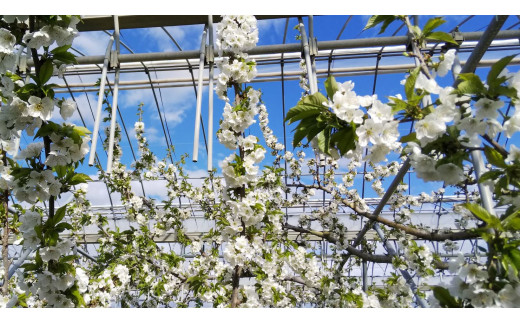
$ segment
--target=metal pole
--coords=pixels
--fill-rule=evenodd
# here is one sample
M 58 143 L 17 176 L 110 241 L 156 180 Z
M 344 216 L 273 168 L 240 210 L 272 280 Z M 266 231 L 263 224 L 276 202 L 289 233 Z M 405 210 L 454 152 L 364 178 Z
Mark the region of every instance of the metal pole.
M 318 49 L 314 46 L 318 43 L 317 42 L 314 36 L 313 16 L 309 14 L 308 18 L 309 26 L 309 42 L 312 43 L 311 52 L 310 51 L 311 62 L 312 74 L 314 78 L 314 80 L 316 84 L 316 88 L 317 88 L 317 84 L 316 69 L 315 58 L 318 53 Z
M 9 280 L 12 276 L 16 271 L 23 263 L 32 252 L 33 251 L 30 247 L 23 252 L 15 263 L 9 269 L 8 274 Z
M 206 39 L 207 29 L 205 28 L 203 32 L 201 40 L 201 44 L 199 58 L 199 67 L 198 86 L 197 97 L 196 110 L 194 132 L 193 157 L 193 162 L 198 162 L 198 148 L 199 142 L 200 122 L 202 95 L 203 82 L 204 62 L 205 53 Z
M 490 189 L 487 185 L 483 185 L 482 183 L 478 183 L 478 187 L 481 197 L 482 203 L 485 209 L 491 214 L 495 214 L 493 201 L 492 197 L 492 193 Z M 477 180 L 478 180 L 484 171 L 485 167 L 481 151 L 473 150 L 470 154 L 473 166 L 474 166 Z M 457 79 L 458 75 L 461 71 L 461 66 L 458 54 L 456 54 L 453 66 L 452 67 L 452 72 L 454 79 Z
M 115 137 L 116 118 L 117 114 L 118 104 L 119 80 L 120 70 L 120 65 L 118 60 L 118 56 L 120 51 L 119 28 L 118 20 L 118 16 L 114 16 L 114 24 L 115 28 L 114 33 L 116 45 L 115 58 L 116 62 L 114 88 L 113 100 L 112 107 L 111 115 L 110 132 L 107 162 L 107 166 L 106 173 L 110 175 L 113 161 L 113 149 Z
M 98 102 L 95 121 L 92 141 L 90 154 L 89 159 L 89 165 L 93 167 L 96 153 L 96 147 L 98 138 L 98 134 L 101 120 L 101 113 L 102 109 L 104 92 L 106 81 L 106 77 L 109 61 L 110 54 L 113 42 L 115 37 L 111 36 L 108 43 L 106 53 L 104 58 L 101 78 L 98 98 Z
M 417 294 L 417 286 L 413 280 L 412 276 L 405 270 L 399 269 L 399 271 L 410 287 L 416 298 L 417 303 L 424 308 L 429 308 L 428 304 Z M 384 243 L 384 246 L 387 251 L 389 255 L 393 256 L 397 254 L 397 253 L 385 237 L 384 234 L 378 224 L 379 223 L 374 223 L 373 227 L 377 234 Z
M 452 72 L 455 79 L 455 87 L 459 82 L 457 79 L 458 75 L 457 70 L 461 73 L 470 73 L 474 72 L 478 63 L 495 37 L 499 33 L 500 29 L 506 21 L 508 16 L 496 16 L 490 23 L 479 42 L 461 70 L 459 63 L 458 54 L 453 67 Z M 495 214 L 494 207 L 494 203 L 492 197 L 492 193 L 489 187 L 479 182 L 478 186 L 484 208 L 491 214 Z M 470 154 L 475 171 L 477 180 L 480 178 L 485 169 L 482 152 L 474 149 Z
M 97 259 L 92 256 L 86 252 L 80 249 L 81 248 L 74 247 L 74 251 L 77 252 L 87 258 L 95 262 L 97 262 Z
M 208 105 L 208 144 L 207 146 L 208 150 L 208 154 L 207 169 L 209 173 L 213 168 L 212 164 L 213 146 L 213 92 L 214 64 L 214 50 L 213 27 L 213 19 L 212 15 L 208 15 L 209 48 L 208 56 L 209 71 L 209 82 Z
M 309 45 L 307 36 L 303 22 L 302 18 L 300 17 L 298 18 L 299 24 L 299 28 L 301 36 L 301 41 L 303 49 L 305 62 L 306 62 L 307 72 L 308 77 L 309 81 L 309 85 L 311 94 L 313 94 L 317 92 L 317 87 L 316 80 L 313 74 L 312 68 L 312 64 L 310 56 Z
M 325 41 L 321 41 L 317 43 L 318 47 L 323 50 L 347 49 L 369 47 L 376 47 L 398 45 L 403 45 L 407 44 L 408 36 L 392 36 L 390 37 L 381 37 Z M 119 56 L 120 63 L 151 61 L 158 61 L 182 59 L 195 59 L 199 57 L 200 51 L 194 50 L 189 51 L 175 52 L 140 53 L 136 54 L 124 54 Z M 295 43 L 290 43 L 286 44 L 266 45 L 256 47 L 245 52 L 250 55 L 267 54 L 277 54 L 301 51 L 301 44 Z M 101 64 L 104 58 L 101 54 L 96 56 L 85 56 L 76 58 L 78 65 L 91 64 Z M 520 30 L 502 30 L 496 35 L 495 39 L 516 39 L 520 38 Z M 469 41 L 474 40 L 479 40 L 483 34 L 482 32 L 466 32 L 462 34 L 465 40 Z M 30 61 L 28 61 L 28 65 L 32 66 Z
M 181 87 L 192 86 L 192 79 L 188 78 L 165 78 L 167 79 L 146 80 L 124 81 L 120 81 L 120 90 L 130 90 L 151 88 L 142 86 L 138 87 L 133 85 L 163 84 L 161 85 L 155 85 L 154 88 L 160 88 Z M 338 76 L 367 75 L 372 75 L 376 68 L 373 66 L 359 66 L 355 67 L 340 68 L 324 69 L 317 69 L 317 78 L 325 78 L 331 73 Z M 68 88 L 82 88 L 68 90 L 66 84 L 56 84 L 55 93 L 86 92 L 98 92 L 98 88 L 91 88 L 97 85 L 92 82 L 87 83 L 78 83 L 68 84 Z M 379 74 L 403 73 L 415 67 L 415 64 L 396 64 L 380 66 L 377 69 Z M 282 72 L 267 72 L 265 73 L 259 73 L 251 83 L 281 81 Z M 283 74 L 286 80 L 297 80 L 301 72 L 299 71 L 286 71 L 285 68 Z M 499 60 L 497 59 L 488 59 L 482 60 L 478 63 L 478 67 L 486 67 L 491 66 Z M 511 61 L 509 65 L 520 65 L 520 58 L 516 58 Z M 209 82 L 209 78 L 204 77 L 205 84 Z M 466 64 L 463 60 L 460 64 Z M 167 84 L 169 83 L 180 83 L 178 84 Z M 282 59 L 286 61 L 284 56 Z M 107 82 L 107 85 L 112 83 Z

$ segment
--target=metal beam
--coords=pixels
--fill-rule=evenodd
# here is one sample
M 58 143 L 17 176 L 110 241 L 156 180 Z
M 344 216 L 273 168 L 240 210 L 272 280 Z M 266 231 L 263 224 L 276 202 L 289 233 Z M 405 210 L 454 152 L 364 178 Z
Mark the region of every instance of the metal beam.
M 202 25 L 208 22 L 208 15 L 125 15 L 120 16 L 119 25 L 119 29 L 145 28 L 156 27 L 194 25 L 200 24 Z M 114 25 L 113 16 L 106 16 L 83 16 L 81 22 L 76 25 L 79 32 L 91 31 L 114 30 Z M 255 16 L 257 20 L 274 19 L 278 19 L 290 17 L 297 17 L 294 15 L 260 15 Z M 213 15 L 213 23 L 218 23 L 222 20 L 221 16 L 217 16 Z
M 317 43 L 319 50 L 325 50 L 342 49 L 402 45 L 406 45 L 408 40 L 407 36 L 393 36 L 391 37 L 382 37 L 355 39 L 326 41 L 321 41 Z M 120 54 L 118 58 L 121 63 L 149 61 L 158 61 L 182 59 L 197 59 L 200 54 L 200 50 L 189 50 L 191 51 L 173 52 L 139 53 L 137 54 Z M 301 51 L 301 44 L 297 43 L 258 46 L 246 52 L 250 55 L 267 54 L 275 54 Z M 77 57 L 77 65 L 90 64 L 102 64 L 104 59 L 104 55 Z M 520 30 L 501 30 L 494 39 L 520 39 Z M 470 32 L 461 34 L 464 36 L 465 41 L 479 40 L 484 32 Z M 27 65 L 32 66 L 30 60 Z M 432 41 L 431 43 L 437 43 Z

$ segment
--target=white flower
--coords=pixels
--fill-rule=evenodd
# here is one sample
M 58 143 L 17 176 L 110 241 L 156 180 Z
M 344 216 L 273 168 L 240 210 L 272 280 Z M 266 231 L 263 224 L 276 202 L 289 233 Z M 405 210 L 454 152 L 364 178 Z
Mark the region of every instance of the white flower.
M 123 286 L 128 284 L 130 281 L 129 269 L 126 266 L 122 265 L 118 265 L 114 268 L 113 272 L 118 278 L 120 282 Z
M 135 128 L 136 132 L 144 132 L 144 128 L 145 126 L 143 122 L 136 122 L 134 125 L 134 130 Z
M 79 292 L 83 294 L 84 293 L 86 292 L 88 288 L 89 278 L 83 268 L 77 268 L 75 269 L 76 273 L 76 277 L 78 284 L 78 288 Z
M 468 136 L 472 136 L 477 134 L 480 135 L 484 135 L 487 127 L 486 123 L 476 118 L 470 117 L 468 117 L 461 119 L 456 125 L 459 130 L 465 130 Z
M 444 57 L 443 59 L 439 64 L 437 68 L 437 74 L 442 77 L 443 77 L 450 71 L 455 59 L 456 55 L 456 50 L 454 49 L 450 49 L 443 55 Z
M 520 289 L 515 290 L 515 289 L 511 284 L 507 284 L 499 291 L 496 300 L 499 306 L 507 308 L 520 307 L 520 296 L 517 291 Z
M 504 128 L 506 132 L 506 136 L 510 138 L 512 137 L 514 133 L 520 131 L 520 107 L 515 107 L 515 112 L 511 118 L 507 120 L 504 124 Z
M 332 108 L 333 112 L 341 119 L 348 122 L 362 123 L 364 113 L 360 109 L 360 104 L 357 96 L 355 92 L 351 90 L 353 88 L 354 84 L 350 82 L 347 82 L 343 85 L 339 86 L 340 90 L 339 90 L 333 95 L 332 102 L 327 103 L 326 105 Z
M 428 143 L 434 140 L 446 131 L 446 124 L 440 119 L 439 119 L 435 113 L 431 113 L 423 119 L 419 121 L 414 125 L 416 132 L 416 138 L 420 141 L 422 146 L 424 146 Z
M 378 163 L 386 159 L 387 154 L 391 151 L 390 150 L 389 146 L 383 143 L 379 143 L 374 145 L 369 148 L 369 155 L 367 156 L 370 160 L 370 161 L 374 163 Z
M 16 42 L 16 39 L 14 35 L 12 35 L 10 31 L 6 29 L 2 28 L 0 28 L 0 53 L 9 54 L 13 52 L 14 46 Z
M 49 26 L 44 26 L 42 29 L 36 32 L 32 33 L 25 34 L 22 41 L 26 42 L 28 47 L 31 48 L 38 49 L 42 47 L 42 46 L 47 47 L 48 47 L 53 43 L 53 39 L 50 36 L 48 32 L 49 30 Z
M 441 89 L 441 88 L 436 82 L 434 79 L 428 79 L 423 73 L 419 73 L 419 74 L 416 79 L 415 88 L 422 89 L 430 93 L 431 94 L 439 94 Z
M 498 116 L 498 109 L 500 109 L 504 104 L 504 102 L 500 100 L 494 101 L 496 100 L 492 100 L 485 98 L 480 98 L 474 105 L 477 109 L 476 114 L 476 118 L 481 120 L 485 118 L 492 119 L 496 119 Z
M 72 116 L 77 108 L 77 105 L 75 101 L 69 98 L 65 99 L 60 106 L 60 113 L 63 119 L 65 119 L 65 120 Z
M 368 111 L 368 113 L 372 119 L 376 122 L 392 121 L 393 119 L 392 109 L 389 105 L 385 104 L 378 100 L 375 100 L 372 106 Z
M 193 254 L 195 254 L 199 253 L 202 248 L 203 244 L 201 241 L 197 240 L 193 240 L 192 243 L 191 250 Z
M 411 158 L 411 164 L 416 170 L 417 177 L 421 178 L 426 181 L 438 181 L 440 178 L 440 174 L 435 168 L 436 160 L 428 156 L 420 154 L 422 155 L 416 155 Z
M 58 260 L 59 258 L 62 254 L 59 248 L 51 246 L 49 247 L 45 247 L 40 249 L 40 255 L 42 259 L 44 262 L 48 262 L 51 260 Z
M 53 100 L 48 97 L 42 99 L 35 96 L 31 96 L 28 101 L 29 102 L 28 113 L 31 116 L 35 118 L 39 118 L 45 121 L 49 120 L 51 118 L 53 109 L 54 108 L 54 104 Z
M 14 23 L 16 19 L 18 22 L 22 22 L 26 21 L 29 17 L 28 15 L 3 15 L 3 20 L 9 24 Z
M 446 163 L 448 164 L 443 164 L 438 167 L 437 168 L 440 180 L 444 181 L 447 185 L 453 185 L 458 183 L 464 180 L 464 173 L 462 169 L 456 165 L 452 163 Z
M 518 148 L 513 144 L 511 144 L 509 154 L 507 158 L 505 160 L 506 162 L 510 162 L 512 163 L 515 161 L 519 161 L 520 163 L 520 149 Z
M 377 123 L 372 119 L 366 119 L 364 124 L 356 129 L 356 133 L 358 136 L 358 142 L 359 146 L 363 147 L 367 146 L 369 141 L 374 144 L 375 144 L 378 137 L 382 130 L 383 126 L 381 123 Z
M 42 150 L 44 146 L 44 142 L 37 142 L 33 143 L 30 143 L 25 149 L 18 153 L 17 157 L 15 158 L 20 159 L 27 159 L 31 158 L 38 157 L 41 155 Z
M 466 279 L 467 284 L 473 284 L 480 281 L 483 281 L 488 278 L 488 272 L 475 264 L 470 264 L 463 266 L 459 271 L 459 275 L 461 279 Z

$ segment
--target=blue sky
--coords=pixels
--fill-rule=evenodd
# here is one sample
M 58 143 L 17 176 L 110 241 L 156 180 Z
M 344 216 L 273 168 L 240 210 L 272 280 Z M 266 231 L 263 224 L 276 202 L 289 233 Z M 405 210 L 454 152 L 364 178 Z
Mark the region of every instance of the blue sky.
M 192 154 L 193 144 L 193 133 L 196 98 L 193 86 L 155 89 L 160 109 L 164 111 L 170 134 L 174 144 L 177 158 L 184 153 Z M 152 150 L 161 158 L 165 156 L 166 145 L 153 94 L 151 89 L 120 91 L 119 107 L 130 135 L 131 143 L 137 153 L 137 144 L 134 136 L 133 125 L 137 120 L 136 111 L 140 102 L 144 102 L 146 133 Z M 177 51 L 177 48 L 161 28 L 121 30 L 121 40 L 136 53 L 168 51 Z M 262 90 L 264 102 L 270 114 L 270 125 L 278 139 L 283 142 L 283 121 L 281 81 L 254 83 L 254 88 Z M 72 46 L 86 55 L 104 55 L 109 36 L 103 32 L 85 32 L 75 39 Z M 399 26 L 398 22 L 393 23 L 383 35 L 378 35 L 379 28 L 361 32 L 370 16 L 357 15 L 352 17 L 340 38 L 345 39 L 391 36 Z M 315 35 L 319 41 L 336 39 L 348 16 L 314 16 Z M 198 50 L 203 25 L 165 27 L 184 50 Z M 258 22 L 260 45 L 282 44 L 285 25 L 285 18 Z M 377 79 L 376 93 L 383 102 L 387 102 L 386 96 L 402 93 L 402 87 L 399 82 L 404 78 L 404 74 L 380 74 Z M 90 109 L 95 110 L 97 102 L 97 92 L 73 93 L 89 129 L 94 128 Z M 360 95 L 372 95 L 374 75 L 339 77 L 338 82 L 352 80 L 355 84 L 355 91 Z M 190 157 L 186 166 L 193 176 L 205 176 L 207 157 L 201 131 L 198 163 L 192 163 Z M 298 85 L 298 81 L 285 81 L 285 106 L 286 112 L 298 102 L 302 91 Z M 461 31 L 483 31 L 493 16 L 476 16 L 462 26 Z M 335 61 L 332 67 L 372 66 L 377 62 L 374 57 L 364 59 Z M 213 163 L 215 167 L 232 152 L 219 144 L 214 136 L 214 152 Z M 180 77 L 189 79 L 190 75 L 187 71 L 151 72 L 151 79 L 160 79 Z M 300 43 L 295 37 L 299 34 L 293 27 L 297 25 L 297 18 L 289 18 L 286 43 Z M 214 95 L 214 130 L 217 130 L 224 103 Z M 445 16 L 447 22 L 439 30 L 449 31 L 468 16 Z M 67 83 L 95 82 L 100 75 L 85 75 L 80 78 L 72 75 L 67 78 Z M 380 65 L 399 63 L 414 63 L 410 58 L 396 56 L 382 58 Z M 146 80 L 148 76 L 142 72 L 121 74 L 121 81 Z M 123 162 L 129 165 L 133 160 L 127 139 L 123 136 L 121 144 L 124 151 Z M 207 130 L 208 87 L 204 87 L 202 116 Z M 421 181 L 418 185 L 417 193 L 439 187 L 442 183 L 426 184 Z M 259 73 L 280 70 L 280 64 L 259 66 Z M 106 167 L 106 156 L 99 141 L 97 151 L 104 168 Z M 287 149 L 292 150 L 292 126 L 287 128 Z M 517 17 L 511 16 L 505 24 L 505 29 L 519 21 Z M 251 127 L 250 134 L 262 137 L 257 124 Z M 510 53 L 489 53 L 485 58 L 496 58 Z M 453 78 L 447 75 L 440 83 L 446 85 L 453 83 Z M 285 70 L 298 70 L 298 64 L 285 64 Z M 82 171 L 88 174 L 96 174 L 93 168 L 84 167 Z M 420 25 L 424 24 L 431 16 L 420 16 Z M 327 62 L 319 62 L 316 69 L 327 68 Z M 319 89 L 324 93 L 323 83 L 324 79 L 319 79 Z M 73 121 L 80 123 L 79 116 L 75 114 Z M 479 69 L 478 73 L 487 73 L 487 69 Z M 404 28 L 399 31 L 398 35 L 405 35 Z M 121 53 L 130 53 L 121 46 Z M 517 70 L 517 66 L 509 68 L 512 72 Z M 311 158 L 312 152 L 307 150 L 307 156 Z M 466 58 L 468 54 L 461 54 L 461 59 Z M 113 71 L 108 77 L 113 80 Z M 61 79 L 55 83 L 64 83 Z M 307 17 L 303 21 L 307 25 Z

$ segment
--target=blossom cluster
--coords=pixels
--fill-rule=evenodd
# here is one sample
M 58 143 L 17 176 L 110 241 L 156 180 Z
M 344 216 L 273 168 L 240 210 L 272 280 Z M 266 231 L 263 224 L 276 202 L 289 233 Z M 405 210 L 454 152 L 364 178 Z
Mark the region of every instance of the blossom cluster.
M 356 129 L 356 134 L 358 137 L 355 154 L 362 155 L 364 150 L 368 147 L 367 159 L 374 163 L 385 160 L 390 151 L 400 148 L 398 141 L 399 133 L 397 127 L 399 122 L 395 120 L 390 106 L 379 101 L 376 96 L 359 96 L 353 91 L 354 83 L 349 81 L 342 84 L 338 84 L 338 89 L 326 106 L 330 107 L 336 116 L 340 119 L 348 123 L 354 123 L 359 125 Z M 360 108 L 363 107 L 367 109 L 367 115 Z
M 225 16 L 217 29 L 217 37 L 216 44 L 221 60 L 217 61 L 217 66 L 220 71 L 217 80 L 215 90 L 219 98 L 228 102 L 227 93 L 227 89 L 232 83 L 239 84 L 250 82 L 256 75 L 256 63 L 244 52 L 254 47 L 258 41 L 258 31 L 256 27 L 256 19 L 251 16 Z
M 508 279 L 501 282 L 502 288 L 497 291 L 488 288 L 489 278 L 489 273 L 486 267 L 478 263 L 473 263 L 467 262 L 464 256 L 459 253 L 449 264 L 449 272 L 456 275 L 448 281 L 441 284 L 449 291 L 452 296 L 461 301 L 463 306 L 470 305 L 477 308 L 518 307 L 520 302 L 520 283 L 518 275 L 515 275 L 513 270 L 511 270 Z M 433 305 L 438 305 L 438 301 L 432 297 L 430 300 Z

